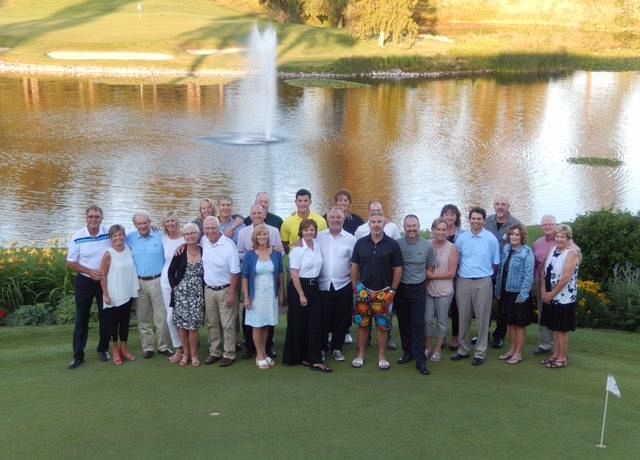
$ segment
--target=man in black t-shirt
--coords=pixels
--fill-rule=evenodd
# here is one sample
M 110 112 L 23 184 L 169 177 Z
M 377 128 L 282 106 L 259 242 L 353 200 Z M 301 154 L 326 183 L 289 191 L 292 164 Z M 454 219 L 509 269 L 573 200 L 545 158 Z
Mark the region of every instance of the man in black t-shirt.
M 384 234 L 384 215 L 379 211 L 372 211 L 369 216 L 370 235 L 357 240 L 352 257 L 352 284 L 354 288 L 354 322 L 358 327 L 358 357 L 353 360 L 352 366 L 356 368 L 362 367 L 366 351 L 369 325 L 373 319 L 377 330 L 378 354 L 378 368 L 385 371 L 391 367 L 385 356 L 385 349 L 389 330 L 391 326 L 391 316 L 394 296 L 401 279 L 403 262 L 401 250 L 397 242 Z

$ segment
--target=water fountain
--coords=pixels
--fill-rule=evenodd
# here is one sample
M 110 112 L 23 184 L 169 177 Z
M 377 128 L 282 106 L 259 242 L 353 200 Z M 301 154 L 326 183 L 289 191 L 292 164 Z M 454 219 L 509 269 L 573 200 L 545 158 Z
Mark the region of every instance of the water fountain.
M 247 67 L 246 74 L 239 87 L 237 95 L 230 106 L 233 113 L 233 126 L 231 131 L 209 139 L 221 143 L 239 145 L 251 145 L 271 143 L 281 141 L 272 133 L 277 100 L 277 75 L 276 71 L 277 57 L 277 38 L 274 30 L 270 25 L 261 33 L 256 24 L 254 24 L 250 33 L 247 52 Z

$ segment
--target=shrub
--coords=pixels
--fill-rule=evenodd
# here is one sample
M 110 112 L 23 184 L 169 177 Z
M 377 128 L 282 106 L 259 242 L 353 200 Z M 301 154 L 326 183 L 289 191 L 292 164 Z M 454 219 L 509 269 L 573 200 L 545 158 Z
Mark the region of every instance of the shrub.
M 640 268 L 633 267 L 629 262 L 615 267 L 614 266 L 613 275 L 607 284 L 607 294 L 611 301 L 609 310 L 610 322 L 609 327 L 632 331 L 636 331 L 640 326 Z
M 577 319 L 577 325 L 580 327 L 591 327 L 595 328 L 608 326 L 610 321 L 607 308 L 610 303 L 599 282 L 587 280 L 586 281 L 580 280 L 578 282 Z
M 55 320 L 56 324 L 71 324 L 75 322 L 76 315 L 76 311 L 75 300 L 74 296 L 64 296 L 60 301 L 56 307 L 54 312 L 55 316 Z
M 52 324 L 52 316 L 46 304 L 40 303 L 32 305 L 24 305 L 19 307 L 11 316 L 11 323 L 16 326 L 36 326 Z
M 65 248 L 54 246 L 60 242 L 52 241 L 53 247 L 41 248 L 29 246 L 25 247 L 9 247 L 0 249 L 0 304 L 11 313 L 19 306 L 47 302 L 52 305 L 56 305 L 61 298 L 73 291 L 73 273 L 67 268 Z
M 606 280 L 613 272 L 615 265 L 621 266 L 627 262 L 631 263 L 633 266 L 640 267 L 640 213 L 635 215 L 627 211 L 600 210 L 584 214 L 577 217 L 573 225 L 574 239 L 582 249 L 583 259 L 580 266 L 580 276 L 584 279 Z

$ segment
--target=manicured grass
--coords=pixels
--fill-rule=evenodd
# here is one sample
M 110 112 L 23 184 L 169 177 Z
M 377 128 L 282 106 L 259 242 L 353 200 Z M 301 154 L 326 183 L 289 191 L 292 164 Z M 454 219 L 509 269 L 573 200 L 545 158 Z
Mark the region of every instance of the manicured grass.
M 253 22 L 264 25 L 268 20 L 249 9 L 235 10 L 210 0 L 193 0 L 186 2 L 171 0 L 142 1 L 143 9 L 138 13 L 136 0 L 0 0 L 0 47 L 12 48 L 0 54 L 0 60 L 10 64 L 53 64 L 63 66 L 82 65 L 189 71 L 243 69 L 243 53 L 192 56 L 184 49 L 243 47 Z M 598 70 L 640 70 L 640 34 L 609 23 L 581 28 L 572 23 L 565 25 L 539 25 L 533 16 L 530 23 L 511 25 L 468 24 L 463 27 L 445 23 L 438 23 L 438 34 L 448 37 L 448 42 L 420 38 L 412 47 L 391 45 L 379 49 L 375 40 L 363 41 L 355 40 L 343 29 L 319 28 L 293 24 L 274 24 L 279 38 L 278 62 L 281 70 L 291 72 L 357 73 L 401 69 L 408 72 L 465 72 L 489 70 L 499 73 L 524 73 L 533 74 L 563 72 L 575 69 Z M 167 62 L 115 61 L 57 61 L 46 57 L 47 51 L 127 51 L 169 53 L 176 58 Z
M 464 458 L 494 459 L 525 458 L 633 459 L 640 450 L 640 440 L 635 434 L 640 423 L 640 368 L 637 364 L 640 342 L 634 334 L 580 329 L 570 337 L 570 367 L 560 370 L 545 370 L 530 353 L 518 366 L 508 366 L 497 360 L 498 351 L 490 350 L 486 365 L 476 368 L 467 360 L 455 363 L 446 359 L 432 366 L 432 375 L 422 378 L 411 365 L 395 365 L 400 351 L 388 353 L 394 367 L 387 373 L 375 369 L 373 348 L 369 350 L 364 369 L 350 369 L 349 361 L 334 365 L 334 374 L 319 374 L 302 367 L 289 367 L 279 364 L 270 371 L 259 371 L 251 361 L 241 361 L 227 369 L 205 366 L 197 369 L 172 366 L 162 357 L 128 363 L 119 368 L 98 361 L 95 352 L 95 328 L 91 331 L 86 364 L 71 372 L 65 368 L 70 356 L 71 327 L 1 328 L 3 390 L 0 397 L 0 431 L 4 434 L 0 449 L 0 458 L 98 459 L 105 458 L 275 458 L 279 459 Z M 610 398 L 604 451 L 593 447 L 599 441 L 606 375 L 613 372 L 622 392 L 622 399 Z M 534 348 L 536 327 L 530 326 L 528 353 Z M 132 351 L 139 353 L 137 332 L 132 331 Z M 354 344 L 345 347 L 348 361 L 354 357 Z M 277 338 L 280 352 L 284 325 L 279 325 Z

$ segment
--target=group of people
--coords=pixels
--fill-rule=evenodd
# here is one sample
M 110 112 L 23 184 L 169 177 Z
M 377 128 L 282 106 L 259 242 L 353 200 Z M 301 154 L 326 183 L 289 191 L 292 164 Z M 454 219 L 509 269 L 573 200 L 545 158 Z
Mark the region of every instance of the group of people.
M 460 209 L 448 203 L 431 225 L 431 240 L 422 238 L 419 217 L 410 213 L 403 219 L 403 236 L 398 225 L 385 218 L 382 201 L 370 201 L 367 221 L 352 212 L 352 194 L 344 189 L 335 193 L 335 205 L 323 216 L 311 211 L 311 193 L 303 188 L 295 194 L 295 211 L 284 219 L 269 212 L 270 196 L 260 191 L 246 219 L 234 213 L 232 198 L 201 199 L 197 219 L 181 226 L 176 211 L 166 213 L 160 229 L 153 226 L 149 214 L 137 211 L 132 218 L 135 229 L 127 234 L 121 225 L 103 226 L 103 211 L 95 204 L 86 209 L 86 225 L 74 234 L 69 244 L 68 266 L 77 273 L 75 288 L 77 313 L 73 339 L 74 356 L 68 368 L 75 369 L 84 362 L 90 308 L 94 300 L 98 307 L 99 327 L 98 358 L 119 365 L 136 359 L 128 347 L 129 317 L 135 307 L 144 359 L 151 359 L 156 352 L 181 366 L 199 367 L 199 327 L 206 326 L 208 333 L 208 352 L 203 364 L 227 367 L 235 363 L 240 346 L 240 329 L 244 334 L 244 358 L 254 358 L 257 368 L 267 370 L 275 365 L 274 327 L 278 324 L 278 306 L 287 304 L 287 325 L 282 362 L 289 365 L 304 365 L 315 371 L 332 372 L 327 360 L 345 361 L 343 348 L 353 324 L 357 329 L 357 354 L 350 365 L 361 369 L 375 328 L 378 369 L 387 370 L 392 366 L 386 357 L 394 311 L 397 319 L 402 351 L 398 364 L 414 363 L 419 374 L 430 375 L 429 362 L 440 362 L 446 343 L 449 315 L 453 321 L 448 348 L 455 353 L 449 358 L 456 362 L 471 357 L 475 367 L 485 363 L 488 345 L 501 349 L 508 337 L 509 349 L 498 358 L 513 366 L 523 360 L 527 326 L 534 321 L 536 306 L 540 314 L 540 342 L 535 355 L 548 355 L 541 364 L 554 369 L 567 366 L 568 332 L 576 329 L 577 272 L 581 256 L 568 225 L 557 225 L 552 215 L 542 217 L 543 237 L 527 247 L 527 229 L 511 214 L 508 197 L 498 196 L 494 201 L 495 214 L 488 216 L 483 208 L 473 206 L 468 213 L 470 229 L 462 232 Z M 495 332 L 489 333 L 494 301 L 497 306 Z M 477 337 L 471 338 L 472 317 L 476 317 Z

